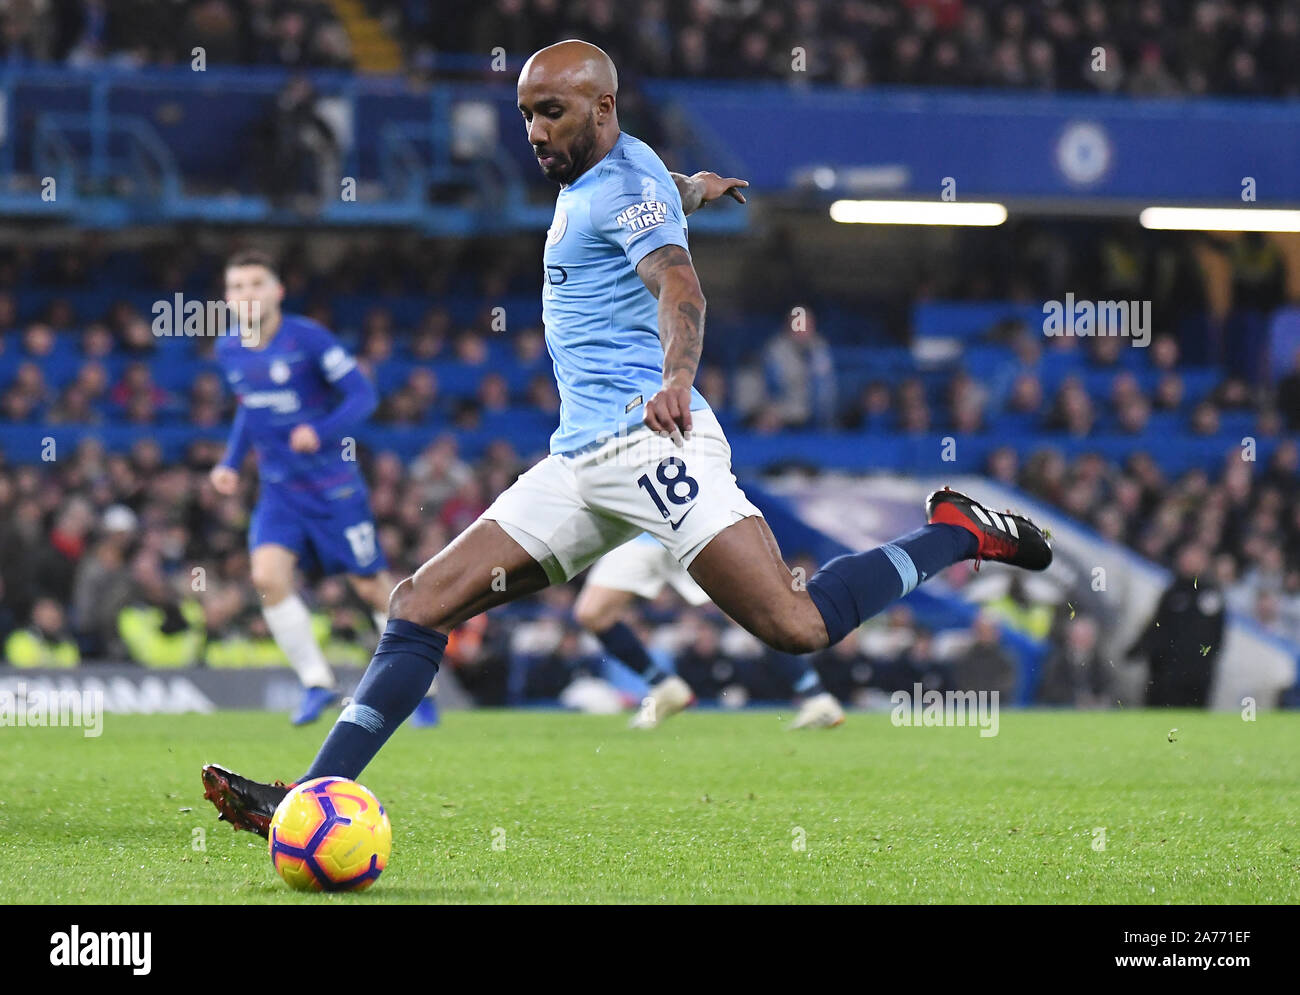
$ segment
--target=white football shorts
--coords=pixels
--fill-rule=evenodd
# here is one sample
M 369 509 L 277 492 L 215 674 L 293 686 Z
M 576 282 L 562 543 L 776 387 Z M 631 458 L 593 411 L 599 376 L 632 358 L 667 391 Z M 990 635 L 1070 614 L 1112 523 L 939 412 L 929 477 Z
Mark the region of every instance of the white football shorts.
M 586 584 L 618 591 L 631 593 L 648 600 L 656 598 L 666 586 L 671 586 L 690 606 L 706 605 L 711 599 L 664 546 L 644 534 L 603 555 L 593 566 L 587 576 Z
M 642 425 L 572 454 L 551 454 L 527 471 L 484 512 L 483 518 L 495 521 L 541 565 L 553 583 L 567 581 L 612 549 L 645 532 L 655 537 L 682 567 L 686 568 L 717 533 L 746 517 L 762 515 L 741 491 L 731 470 L 731 449 L 715 416 L 708 408 L 692 412 L 692 436 L 681 447 Z

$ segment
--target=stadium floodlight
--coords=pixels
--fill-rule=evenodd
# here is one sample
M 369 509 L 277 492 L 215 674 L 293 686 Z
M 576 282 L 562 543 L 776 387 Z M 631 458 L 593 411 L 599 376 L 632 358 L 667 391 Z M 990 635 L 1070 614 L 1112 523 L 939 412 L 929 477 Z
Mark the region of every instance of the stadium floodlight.
M 997 203 L 878 200 L 838 200 L 831 204 L 830 213 L 832 220 L 842 223 L 961 226 L 997 226 L 1003 224 L 1008 216 L 1004 205 Z
M 1140 211 L 1139 222 L 1146 229 L 1167 230 L 1215 231 L 1240 232 L 1250 231 L 1267 232 L 1300 232 L 1300 210 L 1236 208 L 1193 208 L 1152 206 Z

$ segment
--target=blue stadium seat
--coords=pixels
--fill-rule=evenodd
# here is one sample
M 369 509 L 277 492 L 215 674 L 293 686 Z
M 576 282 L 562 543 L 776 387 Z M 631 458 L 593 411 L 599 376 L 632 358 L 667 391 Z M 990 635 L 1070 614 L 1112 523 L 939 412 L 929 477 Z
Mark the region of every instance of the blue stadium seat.
M 445 397 L 458 399 L 474 397 L 482 379 L 488 372 L 496 372 L 491 364 L 475 365 L 456 361 L 435 363 L 433 368 L 438 380 L 440 394 Z
M 1032 327 L 1041 327 L 1043 312 L 1041 304 L 1028 304 L 1012 301 L 980 302 L 933 300 L 917 303 L 912 310 L 913 332 L 919 337 L 942 337 L 972 340 L 982 337 L 1002 319 L 1016 319 L 1024 321 Z
M 1228 411 L 1220 414 L 1220 434 L 1230 436 L 1238 443 L 1243 436 L 1251 435 L 1256 431 L 1257 417 L 1254 412 Z
M 53 389 L 61 389 L 69 383 L 74 380 L 81 365 L 82 360 L 75 352 L 67 351 L 57 351 L 50 356 L 37 360 L 33 360 L 28 357 L 20 357 L 20 361 L 31 361 L 36 362 L 43 372 L 47 384 Z
M 394 358 L 375 365 L 374 374 L 375 385 L 381 399 L 402 388 L 407 382 L 410 372 L 414 365 L 411 361 Z
M 1154 440 L 1174 438 L 1179 432 L 1186 432 L 1188 422 L 1186 414 L 1182 412 L 1153 411 L 1148 422 L 1146 434 Z
M 1179 370 L 1184 383 L 1184 406 L 1189 407 L 1206 398 L 1223 379 L 1223 373 L 1216 368 L 1202 367 L 1192 367 Z
M 990 431 L 999 436 L 1030 436 L 1042 425 L 1043 417 L 1039 415 L 1010 412 L 997 413 L 991 420 L 989 427 Z
M 558 421 L 555 416 L 530 408 L 509 408 L 502 412 L 485 412 L 482 418 L 482 431 L 495 436 L 512 438 L 518 435 L 523 437 L 532 438 L 544 433 L 548 435 L 556 429 Z

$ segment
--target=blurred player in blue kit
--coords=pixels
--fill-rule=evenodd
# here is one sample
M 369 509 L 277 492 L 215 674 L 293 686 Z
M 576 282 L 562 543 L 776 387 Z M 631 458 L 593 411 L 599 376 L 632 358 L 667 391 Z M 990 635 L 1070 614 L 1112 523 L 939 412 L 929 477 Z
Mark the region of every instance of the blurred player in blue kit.
M 389 597 L 395 582 L 378 541 L 352 433 L 375 410 L 377 400 L 374 387 L 331 333 L 313 320 L 280 311 L 284 291 L 269 255 L 249 250 L 232 256 L 225 269 L 225 302 L 240 320 L 239 335 L 219 338 L 215 354 L 238 405 L 225 455 L 211 473 L 212 486 L 223 496 L 238 493 L 240 468 L 250 448 L 256 451 L 261 493 L 251 518 L 249 536 L 252 581 L 259 594 L 268 628 L 303 684 L 304 692 L 292 720 L 296 725 L 312 722 L 339 697 L 334 675 L 313 632 L 308 608 L 294 588 L 295 568 L 316 568 L 326 574 L 345 573 L 354 592 L 370 608 L 379 633 L 386 628 Z M 419 725 L 437 722 L 433 698 L 424 698 L 415 719 Z

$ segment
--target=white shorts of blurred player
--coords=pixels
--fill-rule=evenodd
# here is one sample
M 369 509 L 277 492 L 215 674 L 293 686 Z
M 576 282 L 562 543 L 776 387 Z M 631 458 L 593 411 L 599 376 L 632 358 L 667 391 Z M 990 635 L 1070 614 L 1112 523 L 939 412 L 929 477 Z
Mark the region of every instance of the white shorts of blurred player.
M 485 511 L 482 518 L 495 521 L 543 567 L 553 584 L 567 581 L 606 554 L 644 532 L 655 538 L 684 571 L 712 538 L 731 524 L 762 513 L 745 497 L 731 470 L 731 449 L 714 414 L 708 410 L 692 411 L 693 432 L 681 446 L 641 426 L 568 455 L 551 454 L 527 471 Z
M 590 587 L 598 587 L 632 594 L 647 600 L 653 600 L 668 586 L 672 587 L 687 604 L 697 607 L 709 603 L 710 598 L 673 556 L 655 539 L 644 535 L 608 552 L 596 562 L 587 575 L 586 584 Z

